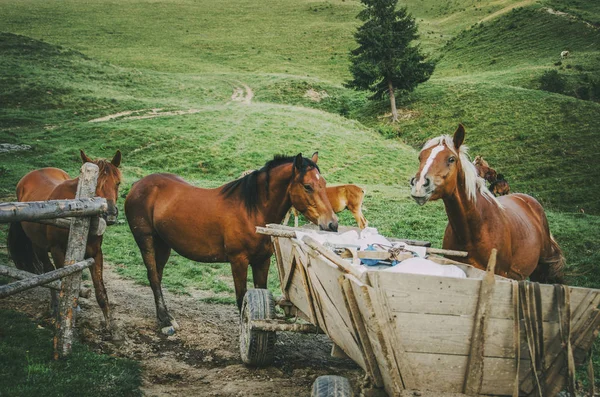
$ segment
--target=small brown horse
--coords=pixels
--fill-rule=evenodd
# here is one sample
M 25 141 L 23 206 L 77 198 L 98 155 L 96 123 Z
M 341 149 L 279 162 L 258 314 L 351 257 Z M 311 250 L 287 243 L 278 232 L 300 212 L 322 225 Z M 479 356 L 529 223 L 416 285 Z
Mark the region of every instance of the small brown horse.
M 498 250 L 496 273 L 506 277 L 521 280 L 530 276 L 531 281 L 550 282 L 563 282 L 564 258 L 560 249 L 550 234 L 548 222 L 542 207 L 534 198 L 524 194 L 513 194 L 496 199 L 485 186 L 484 180 L 477 177 L 476 170 L 469 160 L 466 147 L 462 145 L 465 134 L 464 127 L 460 124 L 453 137 L 446 135 L 432 139 L 426 143 L 419 155 L 420 168 L 411 182 L 411 195 L 421 206 L 430 200 L 443 199 L 449 222 L 444 235 L 443 247 L 447 249 L 468 251 L 468 258 L 456 258 L 484 270 L 493 247 Z
M 494 183 L 497 179 L 497 174 L 496 170 L 490 167 L 487 161 L 486 161 L 480 156 L 476 156 L 473 162 L 476 168 L 478 176 L 484 179 L 490 183 Z
M 295 206 L 310 220 L 325 230 L 337 231 L 337 220 L 325 193 L 326 183 L 317 166 L 318 156 L 316 152 L 311 159 L 305 158 L 300 154 L 294 157 L 276 156 L 260 169 L 216 189 L 205 189 L 194 187 L 175 175 L 169 174 L 155 174 L 147 176 L 134 184 L 125 201 L 125 211 L 131 230 L 140 249 L 154 295 L 158 319 L 164 333 L 172 333 L 178 326 L 168 311 L 162 294 L 161 283 L 164 267 L 173 249 L 181 255 L 193 261 L 209 263 L 230 261 L 235 287 L 237 304 L 240 309 L 246 290 L 248 264 L 252 266 L 253 280 L 256 288 L 266 288 L 268 271 L 273 250 L 270 237 L 255 233 L 255 227 L 273 223 L 280 223 L 291 206 Z
M 362 205 L 365 192 L 361 187 L 351 184 L 344 185 L 332 186 L 326 188 L 327 196 L 334 212 L 337 214 L 347 208 L 353 215 L 360 229 L 364 229 L 368 226 L 368 222 L 362 212 Z M 298 227 L 298 213 L 294 207 L 291 207 L 283 222 L 286 226 L 292 214 L 294 215 L 294 223 L 295 227 Z
M 10 255 L 17 268 L 38 274 L 50 271 L 64 266 L 69 230 L 38 223 L 28 222 L 16 222 L 10 224 L 8 235 L 8 246 Z M 71 179 L 65 171 L 55 168 L 44 168 L 30 172 L 21 179 L 17 185 L 17 198 L 19 202 L 71 199 L 75 198 L 79 178 Z M 121 173 L 118 168 L 121 161 L 121 152 L 117 151 L 112 160 L 92 160 L 80 151 L 82 161 L 96 164 L 99 168 L 99 175 L 95 195 L 107 199 L 108 211 L 104 216 L 108 225 L 115 224 L 118 213 L 116 205 L 118 190 L 121 180 Z M 95 291 L 95 295 L 106 321 L 107 328 L 110 328 L 110 316 L 109 303 L 103 279 L 103 255 L 101 246 L 103 237 L 89 235 L 84 258 L 95 258 L 95 263 L 90 269 Z M 52 254 L 54 266 L 50 260 L 48 252 Z M 53 305 L 57 296 L 53 293 Z
M 490 186 L 490 191 L 496 196 L 502 196 L 506 195 L 510 193 L 510 187 L 508 183 L 504 177 L 503 174 L 497 174 L 496 182 L 495 180 Z

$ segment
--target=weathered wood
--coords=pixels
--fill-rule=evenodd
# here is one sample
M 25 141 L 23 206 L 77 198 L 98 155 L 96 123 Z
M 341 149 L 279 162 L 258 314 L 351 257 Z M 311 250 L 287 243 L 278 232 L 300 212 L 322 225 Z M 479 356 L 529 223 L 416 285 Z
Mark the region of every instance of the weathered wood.
M 492 249 L 487 268 L 487 273 L 481 282 L 477 311 L 473 320 L 473 328 L 470 351 L 465 373 L 465 377 L 464 394 L 473 395 L 479 394 L 482 385 L 483 375 L 483 363 L 485 343 L 485 338 L 489 321 L 490 313 L 491 299 L 493 295 L 495 285 L 494 270 L 495 272 L 497 249 Z
M 428 253 L 445 255 L 459 257 L 466 257 L 468 256 L 468 252 L 462 251 L 450 250 L 435 248 L 426 248 L 426 252 Z
M 98 217 L 92 217 L 88 236 L 99 236 L 103 235 L 105 231 L 107 226 L 106 222 L 104 218 Z M 35 221 L 35 223 L 47 224 L 48 225 L 53 226 L 64 229 L 69 229 L 73 218 L 69 217 L 69 218 L 43 219 Z
M 71 266 L 58 269 L 33 277 L 17 281 L 6 285 L 0 286 L 0 299 L 28 289 L 43 285 L 52 281 L 60 279 L 81 271 L 86 268 L 91 267 L 94 263 L 93 257 L 89 259 L 76 263 Z
M 398 372 L 402 383 L 400 386 L 406 389 L 416 389 L 426 387 L 417 383 L 414 376 L 413 365 L 408 359 L 403 342 L 403 336 L 395 326 L 394 317 L 390 309 L 389 300 L 385 293 L 384 289 L 379 285 L 379 281 L 381 281 L 382 277 L 375 277 L 373 287 L 377 296 L 374 306 L 376 315 L 379 320 L 385 342 L 389 346 L 389 350 L 388 354 L 392 354 L 389 359 Z
M 20 280 L 29 279 L 33 277 L 37 277 L 37 274 L 17 269 L 13 267 L 8 266 L 0 265 L 0 276 L 6 276 L 11 278 Z M 55 290 L 60 290 L 61 285 L 60 281 L 50 281 L 45 284 L 39 286 L 49 288 Z
M 296 238 L 296 234 L 294 231 L 282 230 L 258 226 L 256 228 L 256 232 L 260 234 L 263 234 L 275 237 Z
M 288 323 L 284 321 L 274 320 L 253 320 L 249 322 L 250 329 L 271 332 L 287 332 L 306 333 L 310 334 L 325 333 L 313 324 Z
M 383 381 L 376 357 L 365 326 L 364 320 L 357 302 L 356 298 L 352 289 L 351 280 L 345 277 L 343 281 L 342 287 L 345 294 L 349 310 L 357 333 L 358 333 L 366 363 L 368 368 L 368 373 L 376 387 L 383 387 Z
M 351 274 L 359 279 L 364 278 L 363 274 L 359 271 L 350 263 L 342 259 L 334 253 L 315 240 L 309 236 L 304 236 L 302 240 L 310 247 L 329 260 L 345 272 Z
M 57 359 L 69 355 L 72 349 L 73 337 L 73 330 L 76 320 L 76 310 L 81 280 L 81 272 L 77 272 L 63 279 L 61 288 L 56 327 L 57 331 L 54 340 L 54 358 Z M 68 267 L 83 259 L 86 251 L 87 242 L 90 225 L 90 217 L 85 218 L 75 218 L 72 222 L 69 234 L 64 266 Z M 94 196 L 97 183 L 99 168 L 94 164 L 90 163 L 86 163 L 82 166 L 76 195 L 76 199 L 84 199 Z
M 108 208 L 106 198 L 93 197 L 94 191 L 90 197 L 86 197 L 67 200 L 58 200 L 27 202 L 0 203 L 0 223 L 5 223 L 23 221 L 38 221 L 41 219 L 46 219 L 70 217 L 88 217 L 101 214 L 107 211 Z

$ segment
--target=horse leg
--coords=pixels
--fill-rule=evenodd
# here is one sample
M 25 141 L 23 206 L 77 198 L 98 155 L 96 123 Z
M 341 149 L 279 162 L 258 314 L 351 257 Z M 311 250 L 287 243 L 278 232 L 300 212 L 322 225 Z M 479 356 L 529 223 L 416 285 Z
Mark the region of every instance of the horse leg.
M 256 288 L 267 288 L 268 273 L 270 265 L 270 257 L 261 263 L 256 264 L 252 264 L 252 271 L 254 286 Z
M 162 244 L 156 242 L 160 237 L 147 234 L 146 236 L 136 236 L 136 241 L 141 252 L 142 258 L 147 269 L 147 274 L 154 296 L 158 320 L 163 333 L 170 333 L 179 328 L 178 324 L 170 314 L 166 306 L 161 287 L 162 271 L 170 253 L 170 248 L 167 254 L 162 249 L 166 245 L 163 241 Z M 156 248 L 159 248 L 158 256 Z
M 90 271 L 94 287 L 95 295 L 97 302 L 103 313 L 106 324 L 106 328 L 110 330 L 111 328 L 111 319 L 109 301 L 103 279 L 103 254 L 100 248 L 94 256 L 94 265 L 90 267 Z
M 349 208 L 348 209 L 350 210 L 354 217 L 360 229 L 364 229 L 368 226 L 368 222 L 364 216 L 363 214 L 360 206 L 357 207 Z
M 49 257 L 46 249 L 40 248 L 36 246 L 33 246 L 33 252 L 36 258 L 42 263 L 43 267 L 43 272 L 46 273 L 55 270 L 55 268 Z M 52 317 L 56 317 L 58 314 L 58 290 L 50 289 L 51 300 L 50 307 Z
M 247 279 L 248 263 L 246 259 L 240 258 L 235 258 L 230 261 L 234 283 L 236 295 L 236 302 L 239 310 L 241 311 L 244 296 L 247 290 Z

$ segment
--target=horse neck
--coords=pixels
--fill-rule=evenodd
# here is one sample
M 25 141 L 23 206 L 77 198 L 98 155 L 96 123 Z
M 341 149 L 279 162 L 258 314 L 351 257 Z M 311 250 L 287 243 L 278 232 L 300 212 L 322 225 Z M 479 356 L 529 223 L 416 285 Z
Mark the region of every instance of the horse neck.
M 274 223 L 280 224 L 292 205 L 288 192 L 289 187 L 292 175 L 292 164 L 288 164 L 273 168 L 270 173 L 268 197 L 266 188 L 262 189 L 260 193 L 261 200 L 260 209 L 265 224 Z M 259 186 L 266 186 L 266 175 L 262 172 L 258 177 Z
M 487 201 L 477 189 L 476 196 L 477 199 L 475 203 L 466 193 L 464 173 L 459 172 L 457 186 L 453 193 L 443 198 L 444 203 L 449 223 L 454 233 L 455 238 L 460 242 L 464 244 L 475 239 L 477 239 L 482 226 L 482 207 L 486 205 Z

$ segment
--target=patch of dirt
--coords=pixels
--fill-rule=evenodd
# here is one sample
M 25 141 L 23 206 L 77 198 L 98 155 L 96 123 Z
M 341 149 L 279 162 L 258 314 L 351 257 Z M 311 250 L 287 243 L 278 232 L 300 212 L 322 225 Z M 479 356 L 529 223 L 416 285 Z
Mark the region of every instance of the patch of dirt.
M 254 96 L 252 89 L 247 85 L 243 83 L 239 82 L 240 86 L 234 86 L 233 91 L 231 98 L 231 101 L 237 102 L 241 102 L 246 104 L 250 104 Z
M 568 13 L 552 9 L 553 8 L 545 8 L 546 11 L 551 14 L 554 15 L 561 17 L 568 18 L 575 21 L 580 21 L 590 28 L 597 30 L 600 29 L 600 28 L 586 21 L 579 18 Z
M 323 91 L 317 91 L 311 88 L 311 89 L 307 90 L 304 96 L 304 97 L 309 99 L 315 102 L 319 102 L 324 99 L 328 97 L 329 97 L 329 95 L 326 91 L 322 90 Z
M 124 120 L 135 120 L 157 118 L 157 117 L 174 116 L 192 114 L 198 113 L 202 110 L 198 109 L 193 109 L 170 111 L 165 111 L 160 108 L 155 108 L 151 109 L 142 110 L 134 111 L 126 111 L 117 113 L 99 118 L 94 119 L 87 121 L 92 123 L 103 122 L 117 119 Z
M 398 119 L 401 120 L 409 120 L 418 118 L 421 114 L 417 111 L 410 110 L 408 109 L 403 109 L 399 108 L 397 109 L 398 115 Z M 378 119 L 391 119 L 392 117 L 392 113 L 390 112 L 382 115 L 378 116 Z
M 117 328 L 115 341 L 104 328 L 102 314 L 93 296 L 89 299 L 80 298 L 81 311 L 78 316 L 78 326 L 80 339 L 96 352 L 133 359 L 140 362 L 143 370 L 143 393 L 148 396 L 185 395 L 220 396 L 286 396 L 309 395 L 313 381 L 320 375 L 339 375 L 348 377 L 357 392 L 364 378 L 364 372 L 351 360 L 330 357 L 331 341 L 324 335 L 306 335 L 290 333 L 278 333 L 274 364 L 266 368 L 249 368 L 242 364 L 239 352 L 238 312 L 236 306 L 206 303 L 187 295 L 175 295 L 164 290 L 167 305 L 181 327 L 176 334 L 168 337 L 160 333 L 156 320 L 154 302 L 150 287 L 138 285 L 117 275 L 109 265 L 105 264 L 104 275 L 114 318 Z M 27 312 L 36 322 L 49 326 L 47 318 L 39 313 L 48 309 L 49 292 L 41 287 L 1 300 L 0 307 Z
M 525 0 L 520 2 L 512 4 L 501 9 L 485 17 L 479 21 L 478 22 L 478 23 L 482 23 L 488 21 L 506 13 L 514 9 L 514 8 L 523 7 L 527 6 L 536 2 L 536 0 Z

